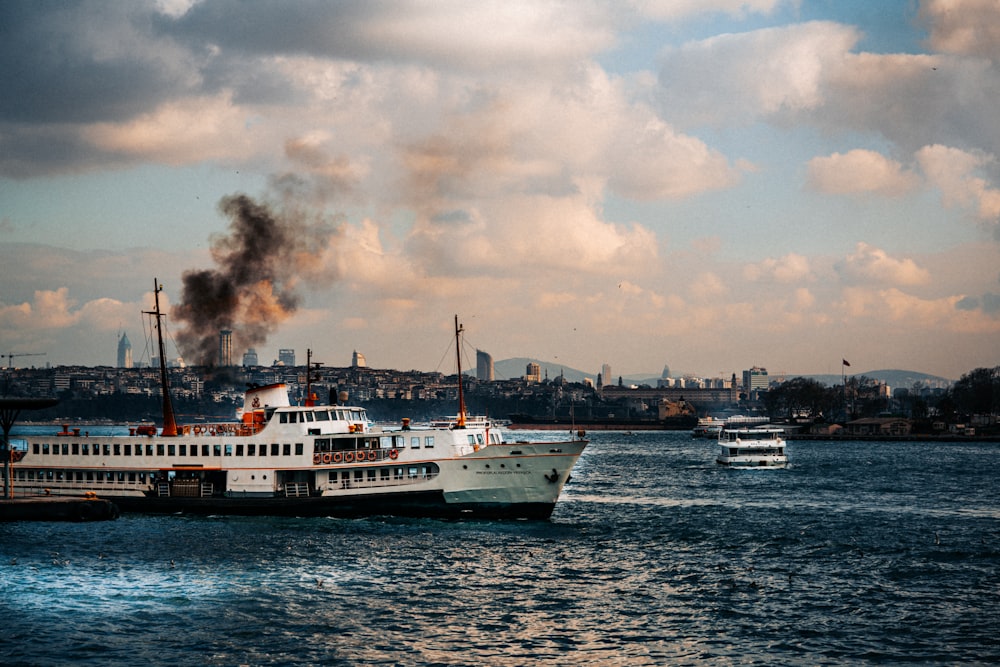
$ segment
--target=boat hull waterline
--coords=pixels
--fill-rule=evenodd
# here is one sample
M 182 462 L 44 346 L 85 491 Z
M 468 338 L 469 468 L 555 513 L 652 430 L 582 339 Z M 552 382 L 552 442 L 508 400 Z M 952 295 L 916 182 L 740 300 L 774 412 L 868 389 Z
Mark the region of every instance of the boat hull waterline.
M 290 406 L 283 384 L 249 389 L 240 422 L 179 428 L 177 437 L 167 437 L 136 428 L 130 435 L 93 437 L 74 431 L 31 436 L 11 467 L 15 495 L 81 496 L 89 491 L 114 502 L 123 512 L 344 517 L 374 515 L 545 519 L 550 516 L 572 469 L 588 443 L 578 435 L 571 440 L 546 442 L 506 441 L 503 431 L 484 418 L 466 418 L 462 427 L 453 420 L 412 429 L 407 422 L 394 428 L 372 426 L 363 408 L 342 406 Z

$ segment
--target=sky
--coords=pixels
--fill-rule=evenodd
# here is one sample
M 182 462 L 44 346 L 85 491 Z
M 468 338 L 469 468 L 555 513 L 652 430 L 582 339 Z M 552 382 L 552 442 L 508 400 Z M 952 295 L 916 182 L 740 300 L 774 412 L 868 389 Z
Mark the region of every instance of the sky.
M 761 365 L 773 375 L 829 373 L 897 368 L 957 379 L 974 368 L 1000 366 L 1000 6 L 996 0 L 620 0 L 464 2 L 160 0 L 40 3 L 0 2 L 0 354 L 15 365 L 115 365 L 118 336 L 127 332 L 137 360 L 150 359 L 148 312 L 159 280 L 170 354 L 194 364 L 220 327 L 232 328 L 237 355 L 252 345 L 267 364 L 285 347 L 330 366 L 347 366 L 355 349 L 375 368 L 455 372 L 448 352 L 457 313 L 468 345 L 500 359 L 528 356 L 596 374 L 606 362 L 615 376 L 685 372 L 713 378 Z

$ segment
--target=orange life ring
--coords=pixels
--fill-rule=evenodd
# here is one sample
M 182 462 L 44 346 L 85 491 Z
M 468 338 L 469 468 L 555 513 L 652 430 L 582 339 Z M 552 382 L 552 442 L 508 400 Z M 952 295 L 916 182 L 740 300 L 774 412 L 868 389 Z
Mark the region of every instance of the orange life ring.
M 332 454 L 332 459 L 334 463 L 341 463 L 343 460 L 343 454 L 340 452 L 336 452 Z
M 331 463 L 332 459 L 332 454 L 328 452 L 327 452 L 322 455 L 322 460 L 324 464 L 328 464 Z
M 201 432 L 201 427 L 199 426 L 194 426 L 194 430 L 193 428 L 195 434 L 200 434 Z
M 371 461 L 375 461 L 378 457 L 378 452 L 374 450 L 370 450 L 368 454 L 368 460 Z
M 397 459 L 398 457 L 398 450 L 396 449 L 391 449 L 389 453 L 389 458 L 393 460 Z
M 354 460 L 354 453 L 349 451 L 344 454 L 344 461 L 347 463 L 352 463 Z
M 321 461 L 321 454 L 317 452 L 318 453 L 314 453 L 313 459 L 313 463 L 318 465 Z

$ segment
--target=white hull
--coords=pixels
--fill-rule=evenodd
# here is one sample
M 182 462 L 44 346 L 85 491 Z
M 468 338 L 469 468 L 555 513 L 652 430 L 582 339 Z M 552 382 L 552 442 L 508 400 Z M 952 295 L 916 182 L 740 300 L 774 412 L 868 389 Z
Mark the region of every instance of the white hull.
M 471 420 L 463 429 L 447 423 L 425 428 L 370 429 L 362 409 L 324 406 L 297 407 L 279 404 L 248 412 L 240 423 L 181 429 L 178 436 L 144 435 L 97 437 L 65 432 L 29 437 L 26 453 L 11 466 L 14 495 L 79 496 L 91 491 L 118 504 L 125 511 L 164 513 L 318 515 L 396 514 L 430 516 L 458 516 L 469 515 L 538 518 L 548 517 L 586 444 L 583 440 L 538 443 L 506 442 L 502 432 L 484 420 Z
M 720 433 L 718 442 L 719 450 L 716 459 L 718 464 L 736 468 L 784 468 L 788 461 L 783 436 L 783 429 L 765 426 L 752 427 L 726 428 Z

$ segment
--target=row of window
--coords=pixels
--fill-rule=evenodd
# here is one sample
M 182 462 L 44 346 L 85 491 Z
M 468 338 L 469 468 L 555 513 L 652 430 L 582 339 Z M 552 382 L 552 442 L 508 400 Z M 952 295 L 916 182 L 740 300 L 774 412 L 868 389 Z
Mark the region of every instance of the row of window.
M 32 443 L 32 451 L 34 455 L 135 456 L 205 457 L 234 456 L 281 456 L 302 455 L 304 450 L 303 443 L 246 444 L 202 445 L 152 443 L 142 444 L 115 443 L 109 444 L 74 443 L 55 443 L 50 446 L 48 443 Z
M 337 421 L 366 422 L 367 418 L 366 413 L 362 410 L 332 409 L 330 410 L 320 410 L 289 412 L 279 412 L 279 419 L 280 423 L 309 423 L 331 421 Z
M 112 483 L 145 485 L 152 482 L 155 474 L 142 472 L 106 471 L 78 471 L 17 469 L 14 478 L 18 482 L 37 482 L 44 483 L 65 482 Z

